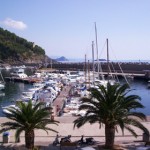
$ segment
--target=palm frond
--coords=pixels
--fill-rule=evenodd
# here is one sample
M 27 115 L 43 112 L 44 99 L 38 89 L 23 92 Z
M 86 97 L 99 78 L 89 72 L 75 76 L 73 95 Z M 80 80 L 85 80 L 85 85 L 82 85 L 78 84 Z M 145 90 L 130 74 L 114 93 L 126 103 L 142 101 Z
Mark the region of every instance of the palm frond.
M 149 134 L 149 131 L 141 122 L 134 118 L 128 118 L 125 120 L 126 126 L 127 124 L 130 125 L 134 126 L 140 129 L 145 133 Z
M 134 132 L 133 128 L 129 127 L 131 126 L 125 125 L 124 128 L 128 130 L 134 137 L 137 137 L 137 135 L 135 131 Z
M 114 128 L 120 127 L 123 133 L 124 133 L 124 129 L 128 129 L 134 136 L 137 136 L 135 132 L 132 128 L 132 126 L 134 126 L 142 130 L 147 133 L 148 133 L 148 131 L 137 119 L 145 120 L 146 118 L 144 114 L 139 112 L 133 112 L 138 108 L 144 108 L 140 101 L 142 99 L 137 95 L 130 95 L 129 92 L 132 91 L 127 84 L 121 85 L 118 84 L 112 85 L 109 82 L 105 88 L 104 86 L 99 84 L 98 89 L 94 88 L 91 88 L 90 91 L 91 92 L 90 97 L 86 98 L 81 98 L 81 105 L 78 110 L 85 110 L 86 112 L 84 116 L 81 116 L 77 118 L 74 122 L 74 127 L 80 128 L 82 126 L 86 123 L 90 123 L 92 124 L 96 122 L 99 122 L 100 126 L 103 124 L 107 125 L 107 127 Z
M 21 128 L 17 128 L 16 131 L 15 136 L 15 140 L 16 142 L 18 138 L 19 140 L 20 134 L 26 129 L 23 127 Z
M 78 118 L 74 121 L 74 129 L 76 125 L 78 129 L 79 128 L 84 125 L 84 124 L 88 122 L 85 117 L 82 117 L 82 116 Z
M 132 112 L 134 111 L 128 113 L 128 117 L 135 117 L 142 120 L 143 122 L 143 120 L 146 121 L 146 115 L 140 112 Z

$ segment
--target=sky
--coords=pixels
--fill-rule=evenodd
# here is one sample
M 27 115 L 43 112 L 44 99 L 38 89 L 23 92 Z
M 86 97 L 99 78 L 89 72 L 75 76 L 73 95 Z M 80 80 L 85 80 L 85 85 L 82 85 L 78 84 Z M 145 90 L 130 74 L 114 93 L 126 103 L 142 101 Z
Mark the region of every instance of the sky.
M 45 51 L 48 56 L 52 58 L 57 57 L 64 56 L 69 59 L 84 59 L 86 54 L 87 59 L 92 59 L 92 40 L 95 44 L 95 22 L 97 29 L 98 53 L 98 58 L 106 59 L 107 55 L 106 39 L 108 38 L 109 42 L 108 46 L 109 48 L 109 55 L 110 59 L 115 60 L 150 60 L 150 0 L 1 0 L 0 11 L 1 9 L 0 18 L 0 27 L 1 27 L 10 31 L 21 37 L 22 37 L 42 47 Z M 97 51 L 94 43 L 94 58 L 97 58 Z

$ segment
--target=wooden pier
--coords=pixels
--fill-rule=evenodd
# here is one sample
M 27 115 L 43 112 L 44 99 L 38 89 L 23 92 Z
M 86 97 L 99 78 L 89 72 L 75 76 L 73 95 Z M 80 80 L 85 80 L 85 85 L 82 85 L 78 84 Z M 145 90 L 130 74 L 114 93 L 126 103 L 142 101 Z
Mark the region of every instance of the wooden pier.
M 53 106 L 54 112 L 54 116 L 58 116 L 61 115 L 63 109 L 66 99 L 69 95 L 69 93 L 72 87 L 71 85 L 68 85 L 64 86 L 62 90 L 55 100 L 54 99 Z

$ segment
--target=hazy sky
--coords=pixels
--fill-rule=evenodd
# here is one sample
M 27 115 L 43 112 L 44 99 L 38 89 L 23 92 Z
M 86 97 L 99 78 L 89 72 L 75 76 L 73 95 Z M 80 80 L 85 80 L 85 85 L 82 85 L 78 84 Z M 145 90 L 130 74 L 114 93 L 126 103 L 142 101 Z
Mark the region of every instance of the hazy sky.
M 109 39 L 109 43 L 110 59 L 127 60 L 150 60 L 150 0 L 1 0 L 0 9 L 1 10 L 0 17 L 0 27 L 8 30 L 40 46 L 45 49 L 47 55 L 51 57 L 54 56 L 64 56 L 68 58 L 84 58 L 85 53 L 90 60 L 92 54 L 91 45 L 92 41 L 95 41 L 94 21 L 96 22 L 97 28 L 98 41 L 99 53 L 99 58 L 106 58 L 106 46 L 105 42 L 107 37 Z

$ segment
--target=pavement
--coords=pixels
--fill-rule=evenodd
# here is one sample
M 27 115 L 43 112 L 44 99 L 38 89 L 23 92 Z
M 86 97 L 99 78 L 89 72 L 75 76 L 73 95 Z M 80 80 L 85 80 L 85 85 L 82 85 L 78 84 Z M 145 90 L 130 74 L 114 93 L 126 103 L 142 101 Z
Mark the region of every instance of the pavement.
M 80 140 L 82 134 L 83 135 L 86 137 L 93 137 L 96 142 L 97 140 L 97 144 L 94 145 L 95 149 L 98 149 L 99 144 L 100 145 L 104 145 L 105 141 L 105 133 L 104 126 L 102 126 L 100 130 L 99 125 L 98 123 L 92 125 L 88 123 L 78 129 L 76 128 L 74 128 L 73 120 L 77 118 L 76 117 L 68 116 L 63 116 L 59 117 L 55 117 L 54 119 L 60 122 L 58 126 L 54 125 L 51 125 L 49 126 L 59 132 L 60 138 L 69 135 L 71 135 L 71 141 L 75 141 Z M 138 132 L 138 137 L 136 138 L 131 135 L 131 133 L 125 130 L 125 132 L 123 136 L 122 133 L 120 129 L 118 127 L 118 131 L 116 134 L 115 139 L 115 143 L 116 145 L 120 145 L 124 147 L 124 149 L 129 149 L 133 150 L 139 147 L 144 147 L 144 142 L 139 142 L 143 140 L 143 133 L 140 129 L 133 127 L 136 132 L 137 134 Z M 44 149 L 44 150 L 48 149 L 57 150 L 61 148 L 58 146 L 53 146 L 52 144 L 55 139 L 56 135 L 56 133 L 50 131 L 48 134 L 45 131 L 41 130 L 36 130 L 35 133 L 35 146 L 40 146 L 41 148 L 39 149 Z M 14 149 L 19 150 L 19 148 L 22 149 L 24 149 L 25 142 L 24 133 L 21 134 L 20 141 L 19 143 L 15 143 L 15 137 L 14 139 L 15 131 L 10 131 L 9 142 L 10 143 L 4 143 L 2 142 L 3 138 L 1 133 L 0 140 L 0 145 L 1 145 L 0 150 L 1 150 L 1 148 L 5 149 Z M 150 129 L 150 122 L 141 122 L 149 129 Z M 7 121 L 8 121 L 8 119 L 4 117 L 1 117 L 0 119 L 0 123 Z M 69 147 L 70 148 L 66 147 L 61 150 L 70 150 L 73 148 Z

